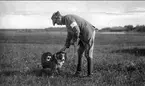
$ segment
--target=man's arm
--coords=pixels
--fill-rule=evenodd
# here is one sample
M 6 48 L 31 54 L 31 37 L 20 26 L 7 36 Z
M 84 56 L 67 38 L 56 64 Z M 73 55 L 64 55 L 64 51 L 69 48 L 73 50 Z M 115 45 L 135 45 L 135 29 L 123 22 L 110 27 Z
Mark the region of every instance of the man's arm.
M 71 24 L 68 24 L 68 30 L 67 28 L 68 32 L 66 40 L 65 45 L 61 50 L 61 51 L 65 51 L 65 49 L 70 47 L 72 38 L 75 45 L 78 45 L 79 42 L 80 30 L 76 22 L 74 21 L 73 20 Z M 72 29 L 73 33 L 73 38 L 72 36 L 72 32 L 69 32 L 69 29 Z
M 72 37 L 70 32 L 68 32 L 67 35 L 66 41 L 64 47 L 59 51 L 65 51 L 67 47 L 68 48 L 69 48 L 71 44 L 70 41 L 71 43 Z
M 74 44 L 78 45 L 80 33 L 80 30 L 76 22 L 75 21 L 70 24 L 72 25 L 70 25 L 74 33 L 73 38 L 73 40 Z
M 66 40 L 65 44 L 66 48 L 69 48 L 71 44 L 70 41 L 71 43 L 72 37 L 70 31 L 69 33 L 68 31 Z

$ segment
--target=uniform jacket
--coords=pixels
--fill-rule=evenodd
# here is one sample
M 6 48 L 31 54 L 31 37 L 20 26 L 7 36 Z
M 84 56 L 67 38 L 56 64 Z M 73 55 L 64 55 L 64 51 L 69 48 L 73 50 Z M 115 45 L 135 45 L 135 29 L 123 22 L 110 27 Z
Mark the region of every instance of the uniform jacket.
M 74 33 L 78 33 L 79 35 L 78 36 L 82 42 L 87 43 L 89 43 L 90 38 L 91 40 L 92 35 L 95 30 L 95 27 L 87 21 L 80 17 L 75 15 L 73 15 L 69 14 L 71 15 L 66 15 L 62 17 L 62 24 L 65 25 L 66 25 L 67 31 L 68 32 L 66 40 L 65 46 L 69 47 L 70 46 L 70 42 L 73 38 L 73 36 L 74 38 L 76 34 Z M 76 22 L 77 26 L 77 27 L 72 28 L 71 24 L 73 23 Z

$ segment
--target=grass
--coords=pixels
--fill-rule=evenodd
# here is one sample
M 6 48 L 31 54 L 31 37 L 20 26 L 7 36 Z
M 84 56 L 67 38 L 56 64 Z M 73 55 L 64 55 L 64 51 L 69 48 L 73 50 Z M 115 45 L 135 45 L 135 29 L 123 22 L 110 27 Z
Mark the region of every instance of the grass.
M 145 53 L 145 35 L 143 34 L 103 34 L 97 33 L 96 35 L 94 53 L 94 68 L 93 73 L 95 74 L 91 77 L 74 77 L 73 75 L 76 69 L 76 64 L 74 64 L 74 58 L 70 57 L 72 56 L 72 46 L 68 52 L 68 57 L 67 61 L 62 69 L 62 73 L 56 77 L 52 78 L 51 78 L 47 76 L 40 76 L 39 74 L 41 69 L 40 58 L 42 54 L 43 53 L 48 51 L 54 53 L 58 51 L 64 44 L 65 42 L 66 34 L 58 32 L 22 32 L 8 31 L 2 32 L 1 30 L 0 43 L 0 86 L 144 86 L 145 82 L 144 83 L 145 77 L 145 57 L 144 59 Z M 82 74 L 86 74 L 87 73 L 86 69 L 86 60 L 87 59 L 83 58 L 82 70 Z

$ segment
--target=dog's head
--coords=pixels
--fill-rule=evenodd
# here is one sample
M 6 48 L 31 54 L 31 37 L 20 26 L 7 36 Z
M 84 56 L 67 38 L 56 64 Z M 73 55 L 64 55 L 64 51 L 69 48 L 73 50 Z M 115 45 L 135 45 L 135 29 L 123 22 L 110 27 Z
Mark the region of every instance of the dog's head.
M 61 66 L 63 65 L 67 58 L 67 56 L 66 52 L 58 52 L 53 55 L 55 58 L 57 62 L 58 66 L 62 67 Z
M 41 57 L 41 61 L 45 61 L 43 62 L 47 61 L 50 61 L 52 58 L 52 54 L 49 52 L 45 52 L 47 53 L 43 53 Z
M 47 53 L 43 53 L 41 57 L 41 63 L 43 68 L 52 68 L 55 64 L 56 63 L 54 57 L 53 59 L 53 55 L 49 52 L 45 52 Z

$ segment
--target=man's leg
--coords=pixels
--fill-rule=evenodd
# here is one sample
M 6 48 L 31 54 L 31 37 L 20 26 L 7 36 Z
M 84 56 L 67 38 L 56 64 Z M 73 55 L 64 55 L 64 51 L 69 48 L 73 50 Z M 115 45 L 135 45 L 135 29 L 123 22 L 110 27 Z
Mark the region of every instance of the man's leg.
M 94 44 L 95 34 L 95 30 L 94 32 L 91 39 L 90 38 L 89 44 L 86 44 L 86 48 L 85 55 L 87 59 L 87 63 L 88 75 L 89 77 L 92 73 L 93 69 L 93 56 Z
M 85 50 L 84 44 L 80 41 L 78 51 L 78 59 L 77 70 L 75 74 L 75 75 L 79 75 L 80 74 L 82 61 L 81 62 L 83 54 Z

